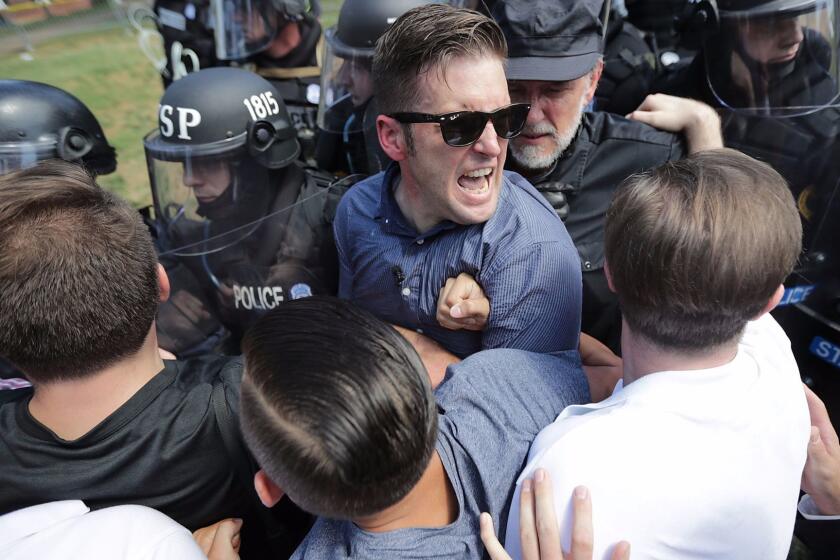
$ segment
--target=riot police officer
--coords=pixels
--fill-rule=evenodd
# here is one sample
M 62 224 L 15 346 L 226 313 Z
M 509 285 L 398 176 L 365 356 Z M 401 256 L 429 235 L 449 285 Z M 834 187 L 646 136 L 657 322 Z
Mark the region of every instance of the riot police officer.
M 61 159 L 82 164 L 90 171 L 97 175 L 109 174 L 116 169 L 116 157 L 114 148 L 109 144 L 99 123 L 90 110 L 78 99 L 64 90 L 42 83 L 20 80 L 0 80 L 0 174 L 27 167 L 46 159 Z
M 156 0 L 154 8 L 167 59 L 167 69 L 163 76 L 164 87 L 190 72 L 216 66 L 245 66 L 273 82 L 279 96 L 285 103 L 304 149 L 303 159 L 310 158 L 314 148 L 315 122 L 318 101 L 317 92 L 320 70 L 317 55 L 322 29 L 317 19 L 320 3 L 310 0 Z
M 840 364 L 840 254 L 837 243 L 840 209 L 840 138 L 840 119 L 836 25 L 837 3 L 812 0 L 721 0 L 715 5 L 708 3 L 702 51 L 688 68 L 668 76 L 657 90 L 701 99 L 717 107 L 721 115 L 725 144 L 771 164 L 788 181 L 803 218 L 804 250 L 797 269 L 786 283 L 788 291 L 774 314 L 792 341 L 801 370 L 835 415 L 840 409 L 840 382 L 836 372 Z
M 326 31 L 326 38 L 318 118 L 318 136 L 315 156 L 318 167 L 340 174 L 373 174 L 383 170 L 390 161 L 381 149 L 376 135 L 375 122 L 377 114 L 371 77 L 371 67 L 376 41 L 400 15 L 412 8 L 431 3 L 431 0 L 345 0 L 341 8 L 337 24 Z
M 212 68 L 191 74 L 172 84 L 160 99 L 159 126 L 144 139 L 156 216 L 156 229 L 161 258 L 172 283 L 172 298 L 161 307 L 157 324 L 162 347 L 182 357 L 214 349 L 236 352 L 244 330 L 260 315 L 284 301 L 314 294 L 334 294 L 337 288 L 337 261 L 331 230 L 332 192 L 296 162 L 300 149 L 289 115 L 273 85 L 255 74 L 235 68 Z
M 604 3 L 611 6 L 606 24 L 604 40 L 604 68 L 595 93 L 595 108 L 600 111 L 605 111 L 621 115 L 625 115 L 636 109 L 643 101 L 651 87 L 657 70 L 657 65 L 654 53 L 649 45 L 643 32 L 627 20 L 616 3 Z

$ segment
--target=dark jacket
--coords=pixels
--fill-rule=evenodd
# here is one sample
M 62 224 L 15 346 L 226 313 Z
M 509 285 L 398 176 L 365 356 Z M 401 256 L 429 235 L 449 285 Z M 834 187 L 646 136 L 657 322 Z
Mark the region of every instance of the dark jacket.
M 657 166 L 665 162 L 682 158 L 687 152 L 681 136 L 655 129 L 647 125 L 604 112 L 584 113 L 577 137 L 556 163 L 552 170 L 540 177 L 528 177 L 536 187 L 553 205 L 557 202 L 551 193 L 562 192 L 568 204 L 568 215 L 565 219 L 565 225 L 579 253 L 583 275 L 583 305 L 582 330 L 604 342 L 617 351 L 620 322 L 617 299 L 607 288 L 603 272 L 604 256 L 604 221 L 614 190 L 625 179 L 631 175 Z

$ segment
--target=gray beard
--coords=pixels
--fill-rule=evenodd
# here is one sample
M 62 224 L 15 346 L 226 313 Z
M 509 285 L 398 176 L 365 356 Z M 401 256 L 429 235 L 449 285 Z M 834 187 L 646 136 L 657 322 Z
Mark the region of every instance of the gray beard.
M 529 135 L 550 134 L 555 144 L 554 148 L 547 154 L 543 154 L 540 146 L 530 145 L 519 145 L 515 137 L 509 144 L 510 155 L 519 168 L 533 172 L 535 172 L 551 168 L 574 140 L 582 120 L 583 114 L 587 104 L 583 98 L 571 126 L 561 133 L 550 123 L 546 121 L 523 128 L 522 133 Z

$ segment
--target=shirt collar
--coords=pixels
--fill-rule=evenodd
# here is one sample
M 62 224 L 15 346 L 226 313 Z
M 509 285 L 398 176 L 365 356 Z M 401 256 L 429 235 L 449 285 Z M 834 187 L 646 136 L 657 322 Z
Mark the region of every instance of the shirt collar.
M 375 218 L 380 224 L 383 230 L 389 233 L 418 240 L 432 237 L 443 231 L 455 228 L 457 224 L 446 220 L 420 235 L 409 222 L 400 209 L 395 196 L 395 190 L 400 178 L 400 168 L 396 162 L 391 162 L 386 169 L 382 180 L 380 202 L 378 213 Z
M 67 500 L 47 503 L 33 506 L 8 513 L 0 517 L 0 551 L 8 549 L 18 541 L 43 531 L 62 522 L 79 517 L 91 511 L 81 500 Z

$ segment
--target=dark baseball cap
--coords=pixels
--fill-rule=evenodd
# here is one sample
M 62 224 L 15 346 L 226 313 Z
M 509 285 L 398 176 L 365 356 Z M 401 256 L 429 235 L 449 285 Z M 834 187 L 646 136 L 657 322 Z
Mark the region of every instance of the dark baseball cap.
M 506 72 L 508 80 L 564 81 L 579 78 L 592 70 L 602 53 L 604 29 L 600 16 L 605 0 L 499 0 L 492 9 L 492 16 L 502 29 L 508 44 L 508 61 Z

